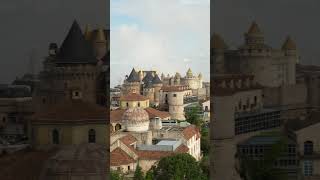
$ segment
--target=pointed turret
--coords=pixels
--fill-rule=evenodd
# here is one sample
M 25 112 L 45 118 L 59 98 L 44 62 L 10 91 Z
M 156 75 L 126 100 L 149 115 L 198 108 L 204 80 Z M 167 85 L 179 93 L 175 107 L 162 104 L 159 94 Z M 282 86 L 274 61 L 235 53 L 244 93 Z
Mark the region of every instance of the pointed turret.
M 211 39 L 211 48 L 216 49 L 227 49 L 227 46 L 225 42 L 222 37 L 218 34 L 214 33 Z
M 151 72 L 149 71 L 148 71 L 142 81 L 146 84 L 146 83 L 151 82 L 152 82 L 152 81 L 154 77 L 153 77 Z
M 106 39 L 104 31 L 102 28 L 99 28 L 97 31 L 96 37 L 95 38 L 95 42 L 104 42 L 102 43 L 106 42 Z
M 245 33 L 245 38 L 247 46 L 248 45 L 263 45 L 264 43 L 264 36 L 261 30 L 258 25 L 255 21 L 253 21 L 247 33 Z
M 176 79 L 180 79 L 181 77 L 180 73 L 178 72 L 176 72 L 175 77 Z
M 187 77 L 193 77 L 193 74 L 190 68 L 189 68 L 186 74 Z
M 198 76 L 198 79 L 202 79 L 202 76 L 203 78 L 201 71 Z
M 86 24 L 85 29 L 84 36 L 87 41 L 91 40 L 92 33 L 91 33 L 89 25 L 90 24 Z
M 80 27 L 76 20 L 75 20 L 72 25 L 67 35 L 60 48 L 56 61 L 58 63 L 97 63 L 97 60 L 94 55 L 92 48 L 88 42 L 85 39 L 83 35 Z
M 288 36 L 285 41 L 283 45 L 282 46 L 282 50 L 297 50 L 297 48 L 295 42 L 290 38 L 292 37 Z
M 138 74 L 134 68 L 133 68 L 129 76 L 126 80 L 128 82 L 139 82 L 140 81 L 139 78 Z
M 153 84 L 162 84 L 162 82 L 157 74 L 156 73 L 152 81 Z

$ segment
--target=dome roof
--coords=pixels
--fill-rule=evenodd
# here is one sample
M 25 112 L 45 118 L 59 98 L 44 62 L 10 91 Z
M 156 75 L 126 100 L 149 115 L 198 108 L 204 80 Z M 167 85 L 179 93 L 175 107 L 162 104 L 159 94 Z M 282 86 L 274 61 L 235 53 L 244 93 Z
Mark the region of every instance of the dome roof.
M 142 108 L 130 108 L 128 109 L 124 112 L 124 113 L 122 117 L 122 119 L 124 122 L 135 123 L 142 123 L 148 121 L 149 121 L 149 116 L 147 112 L 148 111 L 146 111 Z
M 141 108 L 130 108 L 126 110 L 122 116 L 122 122 L 123 122 L 125 126 L 127 131 L 147 131 L 149 127 L 149 123 L 150 123 L 148 112 Z

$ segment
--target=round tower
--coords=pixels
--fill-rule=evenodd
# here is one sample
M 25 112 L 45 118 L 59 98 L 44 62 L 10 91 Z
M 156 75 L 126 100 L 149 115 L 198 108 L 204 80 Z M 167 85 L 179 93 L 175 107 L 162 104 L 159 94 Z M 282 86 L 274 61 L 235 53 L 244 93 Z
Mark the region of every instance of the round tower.
M 104 30 L 101 28 L 99 28 L 96 33 L 95 37 L 93 41 L 93 46 L 95 55 L 99 60 L 103 58 L 105 55 L 107 51 L 107 42 Z
M 285 41 L 283 45 L 282 46 L 282 50 L 284 53 L 285 58 L 287 59 L 288 65 L 288 81 L 287 83 L 291 84 L 295 84 L 296 82 L 296 63 L 298 63 L 298 59 L 297 48 L 295 42 L 290 38 L 292 37 L 288 36 Z
M 174 77 L 174 85 L 180 85 L 181 81 L 181 77 L 180 73 L 176 72 L 175 76 Z
M 163 82 L 162 82 L 157 74 L 156 73 L 152 81 L 153 86 L 154 90 L 154 105 L 158 106 L 160 102 L 160 91 L 163 85 Z
M 227 46 L 224 41 L 222 37 L 219 35 L 215 33 L 214 34 L 211 39 L 211 52 L 213 60 L 213 69 L 214 73 L 225 73 L 225 60 L 224 55 L 225 51 L 227 48 Z
M 151 82 L 150 82 L 146 84 L 145 84 L 143 88 L 143 95 L 147 97 L 149 99 L 150 103 L 150 104 L 154 104 L 155 98 L 154 100 L 155 96 L 155 90 Z
M 178 90 L 174 90 L 167 92 L 167 96 L 169 108 L 169 112 L 171 116 L 171 119 L 181 120 L 185 120 L 184 109 L 184 92 L 177 89 Z

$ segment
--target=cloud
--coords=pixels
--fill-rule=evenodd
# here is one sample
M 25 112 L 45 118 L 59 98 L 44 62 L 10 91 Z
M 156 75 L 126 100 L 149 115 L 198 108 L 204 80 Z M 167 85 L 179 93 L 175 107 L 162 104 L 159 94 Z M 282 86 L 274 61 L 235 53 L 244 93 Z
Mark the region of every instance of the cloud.
M 111 1 L 111 17 L 113 17 L 111 25 L 111 83 L 123 74 L 119 73 L 129 73 L 132 67 L 137 67 L 147 69 L 155 69 L 166 74 L 168 73 L 172 74 L 178 72 L 185 74 L 186 67 L 194 68 L 194 71 L 202 72 L 209 81 L 209 43 L 210 31 L 209 24 L 210 12 L 209 1 L 205 0 L 194 1 L 176 0 L 137 0 L 135 1 L 123 0 L 121 1 Z M 116 22 L 119 16 L 123 17 L 124 15 L 133 21 L 123 21 L 123 23 Z M 126 66 L 119 62 L 125 62 L 129 64 Z M 118 70 L 112 70 L 115 66 Z M 120 61 L 114 64 L 113 61 Z

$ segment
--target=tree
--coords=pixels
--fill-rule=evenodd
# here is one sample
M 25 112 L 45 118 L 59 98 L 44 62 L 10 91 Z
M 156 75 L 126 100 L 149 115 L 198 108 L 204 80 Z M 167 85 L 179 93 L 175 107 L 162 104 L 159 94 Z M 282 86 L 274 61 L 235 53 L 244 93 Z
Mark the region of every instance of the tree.
M 207 127 L 202 127 L 201 130 L 201 150 L 204 156 L 207 156 L 209 153 L 210 147 L 210 143 L 209 132 Z
M 191 108 L 190 109 L 190 110 L 186 112 L 186 121 L 197 126 L 198 127 L 200 127 L 202 123 L 202 121 L 200 117 L 199 116 L 200 107 L 199 106 L 195 106 Z
M 245 180 L 253 180 L 257 179 L 262 180 L 284 180 L 288 179 L 286 172 L 274 166 L 275 162 L 281 155 L 284 151 L 287 146 L 285 140 L 281 139 L 280 141 L 272 145 L 270 150 L 265 152 L 263 160 L 258 160 L 247 157 L 241 157 L 240 164 L 240 170 L 239 172 L 241 177 Z
M 136 180 L 144 180 L 144 176 L 142 170 L 142 169 L 139 165 L 139 163 L 136 167 L 136 168 L 133 179 Z
M 147 171 L 145 178 L 145 180 L 154 180 L 154 173 L 156 168 L 157 167 L 153 166 Z
M 123 180 L 123 178 L 118 171 L 112 171 L 111 169 L 110 177 L 111 175 L 110 179 L 113 180 Z
M 207 155 L 205 156 L 201 159 L 200 166 L 201 170 L 202 169 L 203 174 L 205 177 L 209 177 L 210 175 L 210 167 L 209 156 Z
M 162 158 L 159 162 L 157 167 L 154 172 L 154 179 L 159 180 L 190 180 L 188 179 L 197 180 L 202 180 L 204 176 L 200 167 L 199 163 L 189 154 L 185 153 L 183 154 L 179 154 L 172 156 Z

